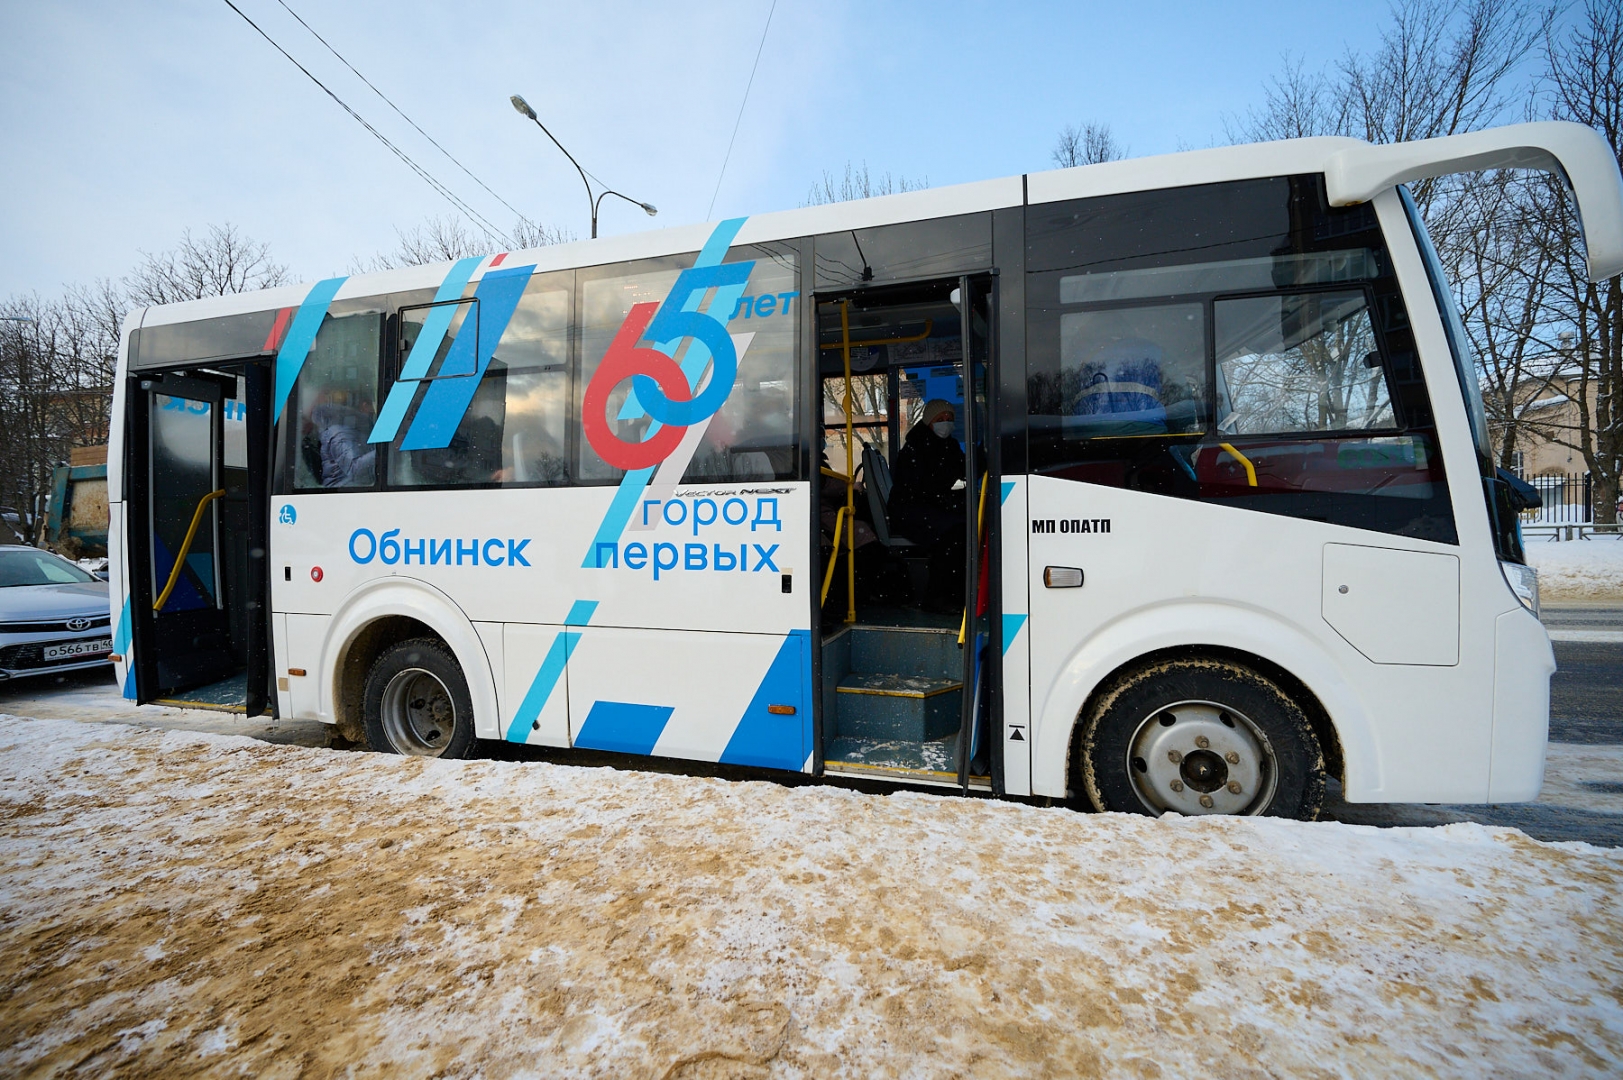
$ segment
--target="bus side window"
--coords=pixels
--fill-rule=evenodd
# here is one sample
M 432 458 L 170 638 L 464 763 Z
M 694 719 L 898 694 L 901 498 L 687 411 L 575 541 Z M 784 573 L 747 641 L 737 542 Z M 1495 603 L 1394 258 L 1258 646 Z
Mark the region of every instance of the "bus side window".
M 1134 193 L 1030 207 L 1027 218 L 1028 377 L 1029 449 L 1032 471 L 1079 481 L 1449 543 L 1457 539 L 1430 408 L 1402 298 L 1371 207 L 1329 208 L 1320 176 L 1299 176 Z
M 704 429 L 683 472 L 685 482 L 740 482 L 798 478 L 799 460 L 795 416 L 801 303 L 796 248 L 788 243 L 737 247 L 727 253 L 725 264 L 752 263 L 743 292 L 724 299 L 720 290 L 709 290 L 692 308 L 722 324 L 741 352 L 730 391 L 714 413 L 698 421 Z M 584 270 L 580 275 L 580 370 L 575 387 L 575 483 L 617 483 L 624 473 L 603 459 L 578 427 L 584 397 L 610 345 L 637 304 L 665 305 L 681 271 L 692 266 L 695 256 L 689 255 Z M 645 441 L 654 422 L 632 395 L 630 379 L 623 379 L 608 391 L 604 414 L 612 435 L 628 445 Z M 693 363 L 705 355 L 693 352 L 693 338 L 665 344 L 691 381 L 698 377 L 700 391 L 707 388 L 715 365 Z
M 293 423 L 293 487 L 298 491 L 374 486 L 377 474 L 376 451 L 366 442 L 376 416 L 378 363 L 383 335 L 383 314 L 375 312 L 327 316 L 299 374 L 288 413 Z
M 750 337 L 740 358 L 733 391 L 707 424 L 705 432 L 683 477 L 686 482 L 766 481 L 797 478 L 799 468 L 795 419 L 800 311 L 796 250 L 787 244 L 734 248 L 724 262 L 754 261 L 743 298 L 725 316 L 730 334 Z
M 1218 300 L 1214 305 L 1219 379 L 1218 432 L 1246 435 L 1394 428 L 1396 423 L 1364 291 L 1337 291 Z
M 445 446 L 401 450 L 434 379 L 423 380 L 414 390 L 412 402 L 388 451 L 390 488 L 557 485 L 569 482 L 566 446 L 569 330 L 574 274 L 570 271 L 533 276 L 504 328 L 485 371 L 466 399 L 466 406 Z M 474 332 L 459 312 L 436 353 L 436 364 L 443 362 L 457 336 Z M 422 325 L 422 310 L 412 313 L 416 320 L 401 327 L 407 350 Z M 452 371 L 447 379 L 472 378 Z

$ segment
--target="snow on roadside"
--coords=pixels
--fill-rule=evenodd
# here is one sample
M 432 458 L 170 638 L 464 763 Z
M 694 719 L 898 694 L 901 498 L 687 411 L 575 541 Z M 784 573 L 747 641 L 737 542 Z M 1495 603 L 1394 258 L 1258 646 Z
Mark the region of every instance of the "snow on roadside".
M 1586 540 L 1560 541 L 1528 538 L 1525 547 L 1529 564 L 1538 569 L 1541 600 L 1549 602 L 1574 601 L 1623 601 L 1623 538 L 1597 536 Z
M 1623 1054 L 1623 852 L 1533 842 L 1515 831 L 1471 825 L 1389 830 L 1268 820 L 1148 819 L 904 793 L 889 796 L 538 763 L 435 762 L 269 745 L 237 737 L 0 718 L 0 1074 L 66 1071 L 125 1076 L 371 1072 L 425 1076 L 1228 1075 L 1609 1075 Z

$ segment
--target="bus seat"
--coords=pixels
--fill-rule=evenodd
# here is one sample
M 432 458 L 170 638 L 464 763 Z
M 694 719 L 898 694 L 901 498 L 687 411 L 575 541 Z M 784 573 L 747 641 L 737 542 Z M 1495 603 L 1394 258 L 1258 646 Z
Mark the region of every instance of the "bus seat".
M 865 487 L 875 535 L 886 549 L 910 548 L 915 546 L 911 540 L 892 535 L 888 521 L 888 496 L 891 486 L 891 481 L 888 465 L 883 456 L 872 447 L 865 447 L 862 454 L 862 467 L 866 482 Z

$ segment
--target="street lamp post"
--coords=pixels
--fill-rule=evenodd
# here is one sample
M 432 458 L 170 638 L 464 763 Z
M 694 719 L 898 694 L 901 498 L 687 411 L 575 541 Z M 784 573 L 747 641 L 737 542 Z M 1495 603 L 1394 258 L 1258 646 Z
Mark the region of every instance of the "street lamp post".
M 591 238 L 597 238 L 599 206 L 606 195 L 613 195 L 641 208 L 651 217 L 657 214 L 657 208 L 646 202 L 640 202 L 614 190 L 605 188 L 594 197 L 591 184 L 584 169 L 540 121 L 536 113 L 520 95 L 514 94 L 509 98 L 515 110 L 535 123 L 570 161 L 576 168 L 587 190 L 591 219 Z

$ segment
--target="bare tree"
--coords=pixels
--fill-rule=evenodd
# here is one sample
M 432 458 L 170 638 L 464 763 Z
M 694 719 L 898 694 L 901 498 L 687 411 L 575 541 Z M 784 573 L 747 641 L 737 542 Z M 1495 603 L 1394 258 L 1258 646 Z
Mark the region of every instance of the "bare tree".
M 1339 85 L 1333 86 L 1325 74 L 1305 71 L 1301 57 L 1293 58 L 1288 54 L 1283 57 L 1284 71 L 1270 79 L 1264 86 L 1264 100 L 1261 107 L 1249 109 L 1244 119 L 1226 118 L 1224 122 L 1225 133 L 1231 142 L 1257 142 L 1345 134 L 1349 126 L 1347 115 L 1350 98 Z
M 74 288 L 58 301 L 45 301 L 37 296 L 15 297 L 0 306 L 6 321 L 0 324 L 0 503 L 18 511 L 30 539 L 37 539 L 41 511 L 50 491 L 53 467 L 66 462 L 73 447 L 106 443 L 119 325 L 125 305 L 108 283 L 100 282 L 95 288 Z
M 268 245 L 249 239 L 230 223 L 208 226 L 207 234 L 199 239 L 186 229 L 178 246 L 160 253 L 144 253 L 142 263 L 123 282 L 132 303 L 137 306 L 158 305 L 254 290 L 285 284 L 290 280 L 286 266 L 271 259 Z
M 875 177 L 865 161 L 856 169 L 848 160 L 842 178 L 837 181 L 831 173 L 825 171 L 820 181 L 812 185 L 802 206 L 816 206 L 924 189 L 928 187 L 928 178 L 916 181 L 903 177 L 894 177 L 888 171 Z
M 1597 283 L 1586 280 L 1576 220 L 1563 190 L 1552 180 L 1548 185 L 1551 209 L 1544 236 L 1554 269 L 1550 284 L 1559 316 L 1574 333 L 1576 428 L 1562 440 L 1582 454 L 1592 478 L 1593 508 L 1596 522 L 1616 522 L 1620 475 L 1623 471 L 1623 279 L 1616 277 Z M 1552 117 L 1588 125 L 1605 136 L 1615 156 L 1623 163 L 1623 8 L 1606 0 L 1588 0 L 1576 25 L 1558 38 L 1553 32 L 1546 36 L 1544 84 Z
M 1325 72 L 1314 72 L 1286 56 L 1284 70 L 1265 85 L 1263 106 L 1224 124 L 1231 141 L 1250 141 L 1330 135 L 1351 136 L 1379 143 L 1431 138 L 1477 129 L 1506 118 L 1529 96 L 1536 46 L 1551 24 L 1552 13 L 1524 0 L 1399 0 L 1377 48 L 1366 56 L 1350 51 Z M 1553 262 L 1539 233 L 1546 231 L 1543 180 L 1502 173 L 1459 175 L 1421 181 L 1410 186 L 1455 291 L 1481 375 L 1493 430 L 1495 459 L 1507 464 L 1538 417 L 1531 407 L 1555 373 L 1554 328 L 1547 279 Z
M 1430 229 L 1459 304 L 1466 334 L 1476 359 L 1498 466 L 1509 469 L 1528 433 L 1554 439 L 1558 434 L 1544 423 L 1540 408 L 1561 373 L 1562 357 L 1550 305 L 1555 259 L 1545 236 L 1548 200 L 1544 176 L 1503 171 L 1476 177 L 1456 186 L 1448 199 L 1435 201 Z
M 1067 124 L 1058 137 L 1051 156 L 1056 165 L 1063 168 L 1094 164 L 1123 159 L 1128 156 L 1128 148 L 1116 140 L 1108 124 L 1091 121 L 1079 128 L 1072 124 Z
M 380 270 L 453 261 L 463 258 L 491 254 L 490 242 L 472 232 L 461 218 L 435 216 L 409 230 L 396 229 L 399 245 L 392 251 L 379 253 L 367 261 L 356 260 L 352 265 L 358 271 Z M 540 247 L 574 240 L 573 233 L 521 218 L 511 231 L 510 238 L 514 251 Z

